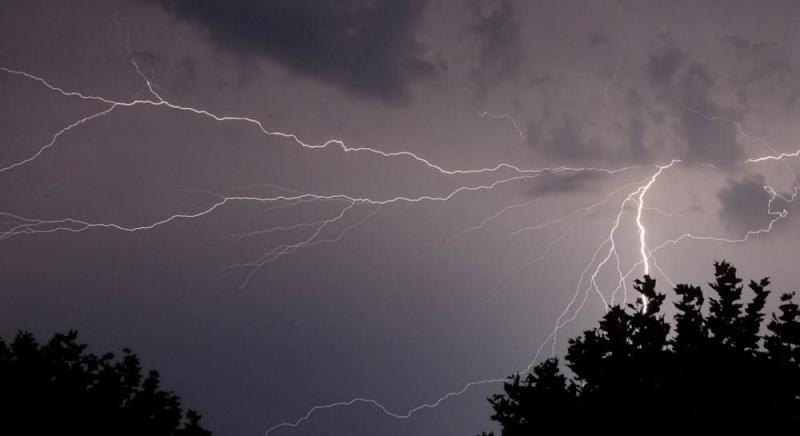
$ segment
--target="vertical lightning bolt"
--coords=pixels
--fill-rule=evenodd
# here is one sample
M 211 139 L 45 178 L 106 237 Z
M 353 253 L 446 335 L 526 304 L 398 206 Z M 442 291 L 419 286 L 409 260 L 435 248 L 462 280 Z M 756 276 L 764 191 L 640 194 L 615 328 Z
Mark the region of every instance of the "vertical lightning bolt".
M 262 121 L 246 116 L 217 114 L 210 110 L 174 103 L 157 92 L 157 87 L 139 66 L 127 38 L 126 48 L 134 71 L 144 84 L 141 92 L 149 97 L 118 100 L 62 88 L 37 75 L 22 70 L 0 67 L 0 71 L 11 76 L 32 81 L 63 97 L 79 99 L 102 108 L 61 128 L 31 155 L 0 167 L 0 174 L 18 170 L 35 161 L 55 146 L 61 137 L 116 110 L 144 107 L 190 113 L 210 122 L 238 123 L 256 129 L 266 136 L 280 138 L 303 149 L 312 151 L 333 148 L 345 153 L 364 153 L 379 159 L 404 160 L 449 179 L 478 175 L 494 177 L 490 182 L 463 183 L 448 192 L 411 196 L 400 195 L 384 198 L 351 195 L 345 192 L 332 194 L 294 191 L 278 187 L 281 193 L 273 195 L 230 195 L 208 192 L 214 199 L 213 203 L 197 210 L 175 214 L 163 219 L 137 225 L 89 221 L 72 217 L 42 219 L 0 210 L 4 228 L 0 228 L 0 241 L 18 236 L 61 232 L 78 233 L 93 230 L 102 230 L 135 233 L 208 216 L 224 207 L 243 202 L 270 205 L 275 208 L 292 207 L 310 202 L 332 202 L 340 206 L 333 214 L 317 219 L 235 234 L 236 239 L 281 232 L 297 231 L 304 234 L 291 242 L 268 248 L 252 261 L 230 266 L 247 271 L 242 286 L 246 286 L 254 275 L 265 266 L 301 250 L 339 241 L 347 234 L 393 204 L 414 204 L 449 201 L 458 195 L 490 191 L 507 184 L 527 182 L 534 178 L 566 173 L 591 172 L 613 175 L 635 169 L 655 167 L 655 171 L 646 179 L 623 185 L 595 203 L 550 220 L 509 232 L 509 238 L 564 222 L 581 212 L 581 216 L 547 245 L 541 254 L 525 265 L 513 277 L 477 307 L 487 304 L 512 284 L 527 267 L 545 258 L 553 246 L 573 231 L 591 211 L 624 195 L 607 235 L 595 250 L 580 276 L 572 298 L 556 320 L 553 330 L 537 350 L 532 361 L 521 372 L 531 371 L 545 346 L 551 343 L 551 351 L 555 354 L 559 331 L 577 318 L 593 291 L 607 308 L 621 289 L 627 302 L 626 280 L 637 270 L 650 275 L 651 267 L 671 282 L 658 265 L 655 256 L 661 250 L 687 240 L 742 244 L 754 236 L 770 232 L 775 224 L 787 216 L 788 210 L 773 210 L 776 199 L 792 204 L 797 197 L 800 185 L 787 160 L 800 157 L 800 151 L 780 154 L 765 140 L 748 135 L 739 122 L 695 112 L 710 121 L 721 121 L 733 124 L 742 135 L 751 140 L 762 142 L 772 154 L 747 159 L 741 164 L 754 165 L 769 161 L 783 162 L 797 184 L 790 195 L 781 195 L 773 187 L 763 187 L 770 196 L 766 211 L 772 219 L 764 228 L 748 230 L 741 238 L 734 239 L 685 233 L 650 248 L 643 211 L 654 211 L 669 216 L 674 216 L 656 207 L 646 205 L 646 197 L 664 171 L 680 164 L 679 160 L 651 167 L 629 166 L 619 168 L 571 167 L 524 168 L 508 162 L 476 168 L 450 168 L 409 151 L 385 151 L 371 147 L 352 147 L 337 139 L 330 139 L 320 144 L 305 143 L 298 134 L 268 129 Z M 505 382 L 504 377 L 472 381 L 431 401 L 402 412 L 394 411 L 374 399 L 359 397 L 349 400 L 314 406 L 298 419 L 273 425 L 264 432 L 266 436 L 280 429 L 297 427 L 320 411 L 365 404 L 372 406 L 391 418 L 405 420 L 421 411 L 431 409 L 478 386 Z M 618 249 L 617 239 L 626 211 L 635 206 L 635 221 L 638 238 L 638 260 L 626 271 Z M 534 203 L 536 199 L 506 206 L 446 240 L 444 245 L 484 228 L 499 217 Z M 609 263 L 618 276 L 617 287 L 607 296 L 601 291 L 598 277 Z M 511 115 L 482 112 L 477 116 L 509 120 L 519 136 L 525 140 L 525 134 Z M 604 101 L 620 69 L 619 63 L 603 94 Z M 642 295 L 642 310 L 646 310 L 648 303 Z M 350 215 L 363 214 L 356 220 Z
M 642 222 L 642 212 L 644 208 L 644 200 L 645 196 L 658 177 L 665 169 L 670 168 L 681 161 L 677 160 L 673 160 L 667 165 L 659 166 L 658 170 L 651 178 L 646 185 L 641 188 L 639 193 L 637 205 L 636 223 L 638 227 L 640 251 L 640 253 L 643 265 L 643 275 L 650 275 L 650 269 L 649 256 L 646 241 L 646 229 Z M 642 295 L 642 310 L 644 313 L 647 309 L 648 304 L 647 297 Z

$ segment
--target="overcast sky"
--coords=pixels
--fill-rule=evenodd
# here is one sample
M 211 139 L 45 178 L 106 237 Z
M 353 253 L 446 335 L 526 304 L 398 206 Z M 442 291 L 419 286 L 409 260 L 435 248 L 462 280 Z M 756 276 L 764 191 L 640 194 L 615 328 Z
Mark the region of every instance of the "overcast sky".
M 673 282 L 707 283 L 715 258 L 731 260 L 746 278 L 772 277 L 775 292 L 800 286 L 794 198 L 798 158 L 758 159 L 798 150 L 800 3 L 789 1 L 717 1 L 261 0 L 84 0 L 64 1 L 7 0 L 0 4 L 0 335 L 6 339 L 22 328 L 43 336 L 74 327 L 96 352 L 131 347 L 220 436 L 261 435 L 280 423 L 301 423 L 273 429 L 271 435 L 469 435 L 492 429 L 487 396 L 500 390 L 501 383 L 467 384 L 505 376 L 553 353 L 564 354 L 566 339 L 593 325 L 609 303 L 624 301 L 632 281 L 643 274 L 642 229 L 650 272 L 665 293 Z M 313 410 L 314 406 L 357 400 L 352 405 Z

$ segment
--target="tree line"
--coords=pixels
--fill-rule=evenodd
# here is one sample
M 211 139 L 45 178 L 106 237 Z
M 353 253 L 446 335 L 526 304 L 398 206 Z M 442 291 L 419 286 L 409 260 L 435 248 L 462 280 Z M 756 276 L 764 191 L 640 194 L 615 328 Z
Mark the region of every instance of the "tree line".
M 768 277 L 747 285 L 749 298 L 743 299 L 744 287 L 735 267 L 724 261 L 714 263 L 715 274 L 708 297 L 698 286 L 683 284 L 675 286 L 675 317 L 669 323 L 661 311 L 666 296 L 656 290 L 656 281 L 648 276 L 634 282 L 634 287 L 642 297 L 632 304 L 611 306 L 597 326 L 570 340 L 565 358 L 567 376 L 557 358 L 546 359 L 524 377 L 519 374 L 510 376 L 501 393 L 488 398 L 494 411 L 491 419 L 500 425 L 502 436 L 532 435 L 553 428 L 619 432 L 708 429 L 726 431 L 760 428 L 798 429 L 800 421 L 800 313 L 792 292 L 780 295 L 777 312 L 771 314 L 764 331 L 765 305 L 770 294 Z

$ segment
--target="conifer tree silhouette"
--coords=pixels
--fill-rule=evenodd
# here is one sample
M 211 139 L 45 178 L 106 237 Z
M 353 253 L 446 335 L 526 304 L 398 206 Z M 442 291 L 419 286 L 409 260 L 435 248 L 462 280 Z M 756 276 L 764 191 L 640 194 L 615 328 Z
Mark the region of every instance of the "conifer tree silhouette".
M 491 418 L 501 426 L 501 436 L 531 435 L 552 428 L 584 429 L 623 432 L 662 430 L 666 428 L 687 431 L 706 429 L 720 431 L 755 427 L 796 429 L 800 421 L 800 308 L 793 301 L 794 293 L 782 294 L 779 309 L 763 331 L 764 311 L 770 292 L 768 278 L 749 282 L 749 300 L 743 301 L 744 288 L 735 268 L 726 261 L 714 263 L 715 281 L 708 284 L 713 292 L 707 300 L 699 287 L 684 284 L 676 285 L 674 329 L 661 312 L 666 296 L 656 291 L 656 281 L 648 276 L 634 282 L 634 287 L 643 297 L 631 305 L 610 307 L 596 327 L 569 341 L 565 360 L 572 377 L 564 375 L 557 359 L 548 359 L 537 366 L 524 379 L 518 374 L 512 375 L 504 386 L 504 392 L 488 399 L 495 411 Z
M 111 352 L 99 356 L 86 352 L 86 345 L 77 343 L 77 332 L 71 331 L 65 334 L 55 334 L 47 343 L 39 344 L 31 333 L 20 332 L 9 344 L 0 339 L 0 434 L 9 435 L 154 436 L 211 436 L 210 432 L 199 425 L 200 415 L 190 409 L 184 414 L 179 399 L 174 393 L 162 390 L 158 372 L 152 370 L 143 375 L 139 358 L 128 349 L 123 350 L 122 358 L 117 360 Z

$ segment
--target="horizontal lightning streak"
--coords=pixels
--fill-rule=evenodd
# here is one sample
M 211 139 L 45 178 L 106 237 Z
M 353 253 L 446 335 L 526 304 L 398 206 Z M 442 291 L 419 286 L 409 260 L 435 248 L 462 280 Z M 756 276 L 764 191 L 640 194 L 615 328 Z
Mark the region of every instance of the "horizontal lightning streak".
M 447 169 L 424 158 L 414 153 L 407 151 L 388 152 L 370 147 L 352 147 L 345 144 L 341 139 L 330 139 L 321 144 L 309 144 L 302 141 L 296 134 L 267 129 L 261 121 L 250 117 L 240 116 L 218 115 L 207 110 L 188 106 L 178 105 L 162 98 L 153 91 L 149 81 L 147 87 L 159 100 L 138 99 L 127 101 L 118 101 L 103 97 L 85 94 L 75 91 L 69 91 L 54 85 L 43 78 L 27 72 L 0 66 L 0 71 L 13 75 L 24 77 L 42 84 L 50 90 L 67 97 L 77 97 L 84 100 L 104 103 L 113 107 L 128 108 L 139 106 L 165 107 L 173 110 L 187 112 L 202 116 L 221 122 L 227 121 L 248 123 L 255 126 L 265 135 L 288 139 L 305 149 L 317 150 L 335 147 L 346 153 L 353 152 L 363 152 L 377 155 L 386 158 L 407 158 L 417 162 L 444 175 L 459 175 L 493 173 L 504 169 L 513 171 L 519 174 L 526 174 L 557 171 L 587 171 L 614 174 L 639 166 L 631 166 L 615 169 L 599 168 L 595 167 L 577 168 L 564 166 L 551 168 L 525 169 L 510 163 L 500 163 L 493 166 L 476 169 Z M 29 163 L 42 153 L 38 153 L 36 157 L 25 159 L 25 163 Z M 19 162 L 8 166 L 18 167 Z
M 260 120 L 244 116 L 219 115 L 207 110 L 173 103 L 162 97 L 141 69 L 126 41 L 131 64 L 153 99 L 116 100 L 63 89 L 36 75 L 24 71 L 0 67 L 0 71 L 34 81 L 65 97 L 75 97 L 88 102 L 103 104 L 104 108 L 63 127 L 29 157 L 0 167 L 0 175 L 33 162 L 54 146 L 61 137 L 68 132 L 118 109 L 143 106 L 187 112 L 219 122 L 241 122 L 257 127 L 262 134 L 287 139 L 305 149 L 314 150 L 334 148 L 346 153 L 361 152 L 384 158 L 400 158 L 410 160 L 443 175 L 491 174 L 508 169 L 519 175 L 476 186 L 461 186 L 444 195 L 398 196 L 386 199 L 377 199 L 339 194 L 315 194 L 287 190 L 288 194 L 269 196 L 217 196 L 219 200 L 196 212 L 174 214 L 164 219 L 137 226 L 126 226 L 113 223 L 91 222 L 73 218 L 46 220 L 29 218 L 6 212 L 0 212 L 10 227 L 0 232 L 0 240 L 24 234 L 43 234 L 59 232 L 79 233 L 91 229 L 107 229 L 126 232 L 151 230 L 176 221 L 203 217 L 229 204 L 238 202 L 277 203 L 292 205 L 310 201 L 343 201 L 348 203 L 334 217 L 235 235 L 241 237 L 312 227 L 311 234 L 299 242 L 284 244 L 266 251 L 256 261 L 232 266 L 251 269 L 243 285 L 263 266 L 298 250 L 326 243 L 339 241 L 346 233 L 367 221 L 385 206 L 396 203 L 417 203 L 427 201 L 448 201 L 459 193 L 491 190 L 503 184 L 561 172 L 599 172 L 611 175 L 642 166 L 628 166 L 616 169 L 590 167 L 578 168 L 563 166 L 549 168 L 527 169 L 505 162 L 482 168 L 449 169 L 409 151 L 389 152 L 370 147 L 352 147 L 337 139 L 331 139 L 319 144 L 306 144 L 296 134 L 267 129 Z M 773 200 L 780 198 L 789 203 L 796 199 L 799 187 L 788 198 L 778 194 L 772 187 L 764 186 L 770 196 L 767 211 L 772 218 L 766 227 L 746 232 L 742 238 L 734 239 L 685 233 L 650 249 L 646 242 L 646 230 L 643 220 L 643 211 L 652 210 L 670 217 L 675 215 L 645 205 L 645 196 L 664 170 L 675 165 L 680 161 L 674 160 L 666 165 L 659 165 L 655 173 L 626 196 L 621 204 L 608 236 L 599 245 L 581 274 L 572 299 L 557 319 L 553 331 L 539 347 L 533 360 L 523 372 L 531 371 L 545 345 L 551 342 L 554 354 L 559 330 L 577 318 L 593 289 L 607 308 L 609 303 L 601 291 L 597 282 L 598 274 L 613 258 L 619 278 L 618 286 L 611 294 L 611 305 L 620 287 L 627 294 L 624 282 L 640 266 L 647 275 L 651 265 L 672 284 L 656 262 L 655 254 L 663 248 L 688 240 L 740 243 L 748 241 L 753 236 L 770 232 L 775 224 L 787 216 L 788 211 L 772 211 Z M 446 400 L 463 394 L 475 386 L 504 382 L 506 377 L 469 382 L 460 389 L 447 393 L 434 401 L 417 406 L 404 413 L 393 412 L 376 400 L 358 397 L 348 401 L 315 406 L 296 421 L 277 424 L 265 430 L 265 436 L 279 429 L 297 427 L 320 411 L 359 404 L 373 405 L 391 418 L 407 419 L 419 411 L 437 407 Z M 623 274 L 615 237 L 626 209 L 631 204 L 635 204 L 640 260 Z M 800 151 L 779 154 L 766 140 L 748 135 L 739 122 L 719 117 L 710 117 L 688 108 L 708 120 L 732 123 L 741 135 L 751 140 L 762 142 L 773 154 L 746 159 L 744 165 L 800 157 Z M 342 229 L 331 238 L 320 238 L 327 228 L 342 221 L 349 211 L 362 204 L 376 206 L 365 217 Z M 490 222 L 512 209 L 523 207 L 536 201 L 531 201 L 509 206 L 486 218 L 479 225 L 470 227 L 445 241 L 449 243 L 470 232 L 482 229 Z M 510 238 L 528 231 L 538 230 L 563 221 L 575 211 L 539 225 L 522 228 L 509 234 Z M 509 119 L 521 138 L 526 137 L 514 118 L 509 115 L 483 112 L 477 116 Z M 545 258 L 554 244 L 566 236 L 581 222 L 581 218 L 548 245 L 545 251 L 533 263 Z M 611 193 L 602 201 L 583 209 L 584 215 L 634 184 L 628 184 Z M 604 91 L 604 101 L 619 69 L 619 64 Z M 489 302 L 506 288 L 502 288 L 481 305 Z M 583 298 L 578 306 L 572 310 L 583 291 Z M 787 168 L 797 180 L 795 172 L 786 164 Z
M 489 184 L 473 186 L 461 186 L 442 196 L 423 195 L 415 197 L 403 196 L 398 196 L 388 199 L 379 200 L 366 197 L 356 197 L 343 194 L 318 194 L 280 195 L 269 197 L 247 196 L 228 196 L 195 213 L 184 213 L 172 215 L 164 219 L 140 226 L 125 226 L 113 223 L 94 223 L 71 218 L 65 218 L 54 220 L 40 220 L 27 218 L 9 213 L 0 212 L 0 214 L 21 222 L 30 231 L 20 232 L 0 231 L 0 240 L 22 233 L 52 233 L 58 231 L 79 232 L 91 229 L 111 229 L 128 232 L 151 230 L 177 220 L 198 218 L 209 214 L 227 204 L 237 202 L 255 202 L 264 203 L 282 201 L 307 200 L 343 200 L 353 203 L 360 203 L 376 205 L 386 205 L 399 202 L 416 203 L 427 201 L 436 202 L 446 202 L 462 192 L 470 192 L 491 190 L 501 185 L 517 181 L 539 177 L 540 174 L 526 174 L 502 179 Z M 49 228 L 45 230 L 35 230 L 35 226 L 59 225 L 74 224 L 79 228 L 63 227 Z
M 509 211 L 526 207 L 541 200 L 537 198 L 520 203 L 506 206 L 493 214 L 483 219 L 479 224 L 468 227 L 455 235 L 445 240 L 445 246 L 463 237 L 468 233 L 484 229 L 490 222 L 502 216 Z
M 373 399 L 363 398 L 355 398 L 348 401 L 338 402 L 315 406 L 312 408 L 302 417 L 293 422 L 286 422 L 275 425 L 269 428 L 265 431 L 264 436 L 268 436 L 271 433 L 281 428 L 296 428 L 318 411 L 341 407 L 345 407 L 360 403 L 372 405 L 380 410 L 388 416 L 397 419 L 404 420 L 408 419 L 416 413 L 422 410 L 435 408 L 450 398 L 459 396 L 476 386 L 504 382 L 506 378 L 489 379 L 471 382 L 467 384 L 459 390 L 450 392 L 441 397 L 435 401 L 417 406 L 404 413 L 399 413 L 393 412 L 379 402 Z
M 358 397 L 350 400 L 315 406 L 308 410 L 305 415 L 294 421 L 279 423 L 266 430 L 265 436 L 281 428 L 294 428 L 311 418 L 312 415 L 319 411 L 339 407 L 345 407 L 360 403 L 372 405 L 388 416 L 397 419 L 407 419 L 419 411 L 436 407 L 448 399 L 464 394 L 472 387 L 488 384 L 506 382 L 505 378 L 493 378 L 469 382 L 457 390 L 449 392 L 439 398 L 433 402 L 424 404 L 411 409 L 404 413 L 393 412 L 384 405 L 376 400 L 362 397 Z M 615 190 L 601 201 L 582 209 L 587 213 L 593 209 L 605 203 L 616 194 L 632 184 L 628 184 Z M 534 358 L 525 369 L 519 372 L 525 373 L 530 371 L 537 361 L 542 348 L 555 334 L 555 331 L 539 348 Z M 643 187 L 639 187 L 636 191 L 628 195 L 623 203 L 622 209 L 629 199 Z M 591 262 L 583 272 L 582 276 L 586 274 L 591 265 Z M 594 257 L 602 249 L 602 245 L 596 251 Z M 658 174 L 663 170 L 664 167 L 659 167 Z M 573 299 L 573 303 L 578 294 Z

